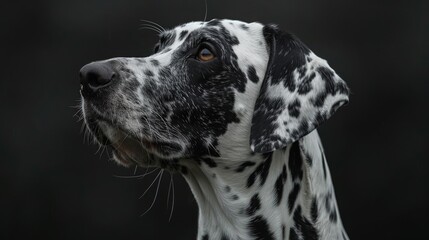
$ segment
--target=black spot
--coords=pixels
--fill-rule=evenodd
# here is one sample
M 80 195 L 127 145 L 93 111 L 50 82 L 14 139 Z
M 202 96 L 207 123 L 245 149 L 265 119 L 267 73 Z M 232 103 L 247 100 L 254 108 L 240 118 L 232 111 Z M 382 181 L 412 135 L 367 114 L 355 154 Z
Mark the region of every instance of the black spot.
M 325 207 L 327 212 L 330 213 L 331 211 L 331 194 L 332 193 L 328 192 L 325 197 Z
M 150 70 L 145 70 L 144 73 L 147 77 L 153 77 L 154 75 L 154 73 Z
M 284 86 L 292 92 L 295 90 L 296 86 L 295 79 L 293 74 L 295 70 L 300 68 L 307 63 L 305 57 L 309 53 L 309 49 L 298 39 L 294 36 L 288 33 L 280 31 L 279 29 L 272 26 L 264 26 L 263 33 L 266 41 L 270 46 L 270 62 L 267 71 L 267 75 L 271 77 L 271 84 L 273 85 L 277 84 L 281 81 L 283 81 Z
M 291 147 L 290 149 L 289 158 L 289 167 L 292 177 L 293 180 L 298 179 L 302 179 L 303 177 L 302 163 L 303 164 L 300 148 L 299 145 L 299 142 L 294 142 Z
M 186 30 L 182 30 L 184 31 L 181 31 L 179 35 L 179 39 L 180 41 L 184 39 L 184 38 L 188 33 L 188 31 Z
M 129 78 L 129 81 L 125 82 L 124 87 L 126 90 L 128 94 L 126 94 L 126 98 L 130 101 L 138 105 L 141 104 L 137 92 L 139 90 L 137 90 L 141 85 L 135 77 L 134 76 Z
M 247 186 L 248 188 L 252 186 L 254 183 L 256 179 L 257 174 L 256 176 L 255 172 L 253 172 L 248 178 L 247 182 Z
M 160 62 L 159 61 L 155 59 L 151 59 L 150 62 L 151 62 L 153 66 L 159 66 Z
M 201 158 L 201 160 L 205 163 L 211 168 L 217 167 L 217 163 L 211 158 L 203 157 L 205 158 Z
M 224 234 L 222 234 L 221 240 L 229 240 L 229 238 Z
M 326 162 L 325 156 L 322 150 L 321 148 L 322 165 L 324 177 L 325 181 L 327 177 Z
M 260 180 L 260 186 L 262 186 L 265 182 L 268 175 L 268 174 L 272 159 L 272 154 L 270 154 L 266 160 L 265 158 L 265 161 L 258 165 L 254 172 L 251 173 L 247 181 L 247 186 L 248 188 L 252 186 L 254 183 L 257 177 L 259 176 Z
M 336 208 L 333 208 L 329 215 L 329 218 L 331 222 L 336 223 L 337 221 L 337 213 Z
M 309 153 L 304 149 L 301 148 L 301 151 L 304 156 L 304 158 L 307 162 L 310 167 L 312 166 L 313 162 L 313 160 Z
M 307 70 L 307 69 L 306 65 L 302 65 L 301 67 L 297 68 L 297 71 L 299 75 L 298 74 L 298 78 L 301 78 L 299 79 L 303 78 Z
M 231 36 L 231 43 L 230 41 L 231 45 L 231 46 L 238 45 L 240 43 L 237 37 L 235 36 Z
M 312 101 L 313 105 L 319 108 L 323 106 L 326 98 L 327 96 L 327 92 L 322 90 L 321 90 Z
M 296 140 L 297 139 L 301 136 L 304 136 L 305 134 L 305 133 L 309 132 L 309 127 L 310 127 L 307 121 L 303 120 L 305 121 L 301 121 L 299 125 L 297 130 L 296 131 L 297 136 L 294 136 Z
M 331 109 L 329 114 L 332 115 L 337 111 L 339 107 L 346 103 L 346 101 L 344 100 L 340 101 L 339 101 L 332 105 Z
M 310 126 L 309 126 L 307 121 L 304 118 L 299 124 L 298 128 L 293 130 L 290 135 L 292 139 L 298 139 L 302 136 L 306 136 L 304 135 L 309 132 Z
M 300 110 L 301 104 L 299 99 L 298 98 L 296 99 L 288 105 L 288 109 L 289 115 L 290 116 L 297 118 L 298 118 L 300 114 Z
M 256 83 L 260 80 L 259 79 L 258 77 L 255 69 L 254 66 L 253 67 L 252 65 L 248 67 L 247 75 L 250 80 L 254 83 Z
M 315 117 L 313 125 L 317 125 L 325 121 L 328 117 L 326 113 L 324 113 L 318 112 Z
M 316 69 L 316 70 L 321 76 L 322 78 L 325 82 L 325 90 L 329 93 L 333 95 L 338 92 L 342 94 L 349 94 L 349 90 L 348 88 L 343 81 L 339 81 L 337 82 L 336 83 L 335 78 L 339 78 L 333 71 L 333 70 L 326 67 L 321 66 Z
M 209 236 L 210 235 L 206 234 L 202 236 L 202 240 L 209 240 Z
M 289 195 L 288 200 L 288 208 L 290 213 L 291 213 L 297 198 L 298 194 L 300 190 L 300 185 L 299 183 L 295 183 L 293 188 Z
M 235 201 L 239 199 L 239 196 L 235 194 L 231 196 L 231 199 Z
M 285 226 L 286 225 L 282 224 L 282 240 L 286 239 L 285 238 Z
M 221 24 L 220 20 L 216 19 L 214 19 L 210 20 L 210 21 L 206 23 L 206 26 L 217 26 L 221 25 Z
M 168 155 L 172 153 L 176 153 L 181 151 L 182 150 L 182 146 L 180 144 L 173 142 L 165 142 L 163 143 L 159 143 L 158 146 L 159 144 L 157 151 L 158 151 L 162 154 Z
M 270 55 L 266 73 L 261 88 L 260 93 L 256 102 L 254 116 L 252 121 L 251 136 L 251 144 L 255 152 L 268 152 L 284 146 L 296 140 L 315 128 L 324 120 L 328 117 L 327 114 L 314 114 L 320 117 L 315 119 L 306 119 L 306 123 L 302 124 L 300 129 L 295 130 L 290 129 L 290 135 L 286 137 L 281 137 L 275 133 L 278 128 L 278 117 L 284 108 L 282 99 L 272 99 L 267 92 L 269 88 L 265 85 L 275 85 L 282 84 L 291 92 L 298 92 L 298 94 L 308 94 L 312 89 L 312 83 L 319 73 L 324 80 L 325 88 L 318 89 L 318 93 L 314 98 L 310 100 L 315 106 L 319 106 L 323 105 L 327 94 L 340 93 L 348 94 L 349 90 L 343 81 L 328 67 L 326 69 L 318 66 L 311 70 L 306 67 L 307 61 L 311 60 L 308 56 L 310 51 L 301 41 L 292 35 L 281 31 L 276 26 L 268 25 L 263 28 L 263 34 L 268 45 Z M 295 108 L 291 107 L 291 114 L 297 116 L 301 115 Z M 298 72 L 297 77 L 295 74 L 296 70 Z
M 291 227 L 290 230 L 290 240 L 299 240 L 298 234 L 297 234 L 295 229 Z
M 155 44 L 155 45 L 153 49 L 153 53 L 158 53 L 160 49 L 161 44 L 159 43 Z
M 312 84 L 311 86 L 312 80 L 313 80 L 315 76 L 315 72 L 312 72 L 310 75 L 305 77 L 301 82 L 298 87 L 298 93 L 302 95 L 305 94 L 309 93 L 312 89 Z
M 225 192 L 229 193 L 231 190 L 230 186 L 225 186 Z
M 155 84 L 151 86 L 145 84 L 145 91 L 151 94 L 143 94 L 151 99 L 153 106 L 161 117 L 155 117 L 150 122 L 160 128 L 160 132 L 167 132 L 160 118 L 169 116 L 171 120 L 167 125 L 177 127 L 177 131 L 182 133 L 189 142 L 189 147 L 185 150 L 194 156 L 199 164 L 206 164 L 210 167 L 222 167 L 214 160 L 201 159 L 205 156 L 216 157 L 217 138 L 227 131 L 229 123 L 238 123 L 240 120 L 234 110 L 235 96 L 235 91 L 244 92 L 248 81 L 246 74 L 248 70 L 242 71 L 237 60 L 237 56 L 234 52 L 232 45 L 237 43 L 237 37 L 233 35 L 217 20 L 209 22 L 208 26 L 218 25 L 218 27 L 204 27 L 192 32 L 188 32 L 181 46 L 171 52 L 172 58 L 169 66 L 158 67 L 153 72 L 158 76 L 158 80 L 163 83 L 160 87 Z M 209 40 L 215 45 L 220 47 L 218 58 L 207 66 L 195 61 L 186 61 L 189 50 L 196 47 L 194 45 L 204 38 Z M 172 37 L 163 34 L 160 46 L 162 50 L 168 48 L 168 39 Z M 209 148 L 201 139 L 214 139 Z M 182 30 L 176 31 L 176 40 L 180 37 Z M 142 126 L 147 124 L 142 117 Z M 162 61 L 154 63 L 162 66 Z M 152 60 L 151 67 L 154 61 Z
M 170 31 L 168 32 L 163 32 L 160 36 L 160 41 L 159 41 L 162 48 L 164 48 L 174 43 L 176 37 L 176 33 L 174 31 Z
M 251 130 L 251 144 L 255 144 L 255 152 L 265 152 L 272 151 L 276 146 L 272 146 L 271 143 L 277 143 L 277 141 L 272 141 L 272 137 L 277 137 L 278 142 L 282 140 L 279 136 L 275 134 L 275 131 L 278 127 L 277 118 L 285 108 L 285 104 L 282 98 L 273 99 L 269 97 L 268 98 L 267 85 L 263 84 L 261 88 L 259 97 L 257 99 L 255 106 L 255 110 L 253 116 Z
M 284 185 L 287 178 L 287 176 L 286 165 L 283 165 L 283 168 L 281 173 L 277 179 L 275 183 L 274 189 L 275 197 L 275 204 L 278 206 L 282 200 L 283 194 Z
M 263 165 L 262 171 L 260 173 L 260 186 L 262 186 L 265 182 L 267 178 L 269 171 L 270 166 L 272 161 L 272 157 L 271 153 L 268 159 L 267 159 Z
M 248 226 L 250 231 L 250 233 L 254 240 L 274 240 L 274 236 L 270 229 L 268 224 L 266 220 L 261 216 L 256 216 L 251 219 Z
M 339 93 L 348 95 L 349 94 L 349 90 L 348 88 L 343 81 L 335 81 L 336 76 L 334 72 L 330 69 L 326 67 L 321 66 L 316 69 L 316 70 L 320 75 L 325 84 L 325 89 L 318 94 L 312 102 L 313 102 L 314 106 L 318 107 L 322 107 L 328 94 L 334 95 L 339 92 Z
M 135 78 L 132 78 L 128 81 L 126 83 L 126 88 L 132 91 L 134 91 L 141 85 L 139 81 L 134 77 Z
M 300 234 L 302 237 L 302 239 L 309 240 L 317 240 L 319 237 L 318 233 L 316 229 L 312 223 L 301 214 L 301 208 L 302 207 L 298 206 L 294 213 L 293 219 L 294 219 L 296 230 L 301 233 Z
M 257 210 L 259 210 L 261 206 L 260 200 L 258 194 L 255 194 L 251 199 L 248 207 L 247 210 L 246 209 L 248 215 L 251 216 L 255 214 Z
M 318 218 L 318 208 L 317 197 L 314 197 L 311 205 L 311 215 L 313 223 L 317 223 L 316 222 Z
M 236 170 L 234 171 L 239 172 L 243 172 L 246 167 L 248 167 L 252 166 L 256 164 L 255 162 L 247 161 L 244 162 L 238 166 Z
M 249 27 L 245 25 L 247 24 L 240 24 L 241 29 L 246 30 L 250 29 L 249 28 Z

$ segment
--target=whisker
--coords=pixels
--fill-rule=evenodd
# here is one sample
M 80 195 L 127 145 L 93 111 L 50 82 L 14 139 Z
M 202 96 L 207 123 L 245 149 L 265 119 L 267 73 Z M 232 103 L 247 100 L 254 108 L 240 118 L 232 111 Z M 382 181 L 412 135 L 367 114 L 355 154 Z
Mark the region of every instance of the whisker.
M 172 188 L 172 182 L 170 178 L 170 180 L 167 196 L 167 207 L 168 209 L 168 205 L 170 196 L 171 186 Z M 171 174 L 170 175 L 171 177 Z
M 159 29 L 154 27 L 154 26 L 149 25 L 145 24 L 146 25 L 142 25 L 139 29 L 147 29 L 152 30 L 159 34 L 163 33 L 161 32 L 163 31 Z
M 150 157 L 148 151 L 145 151 L 144 145 L 142 141 L 142 138 L 139 138 L 139 145 L 140 143 L 141 150 L 143 154 L 145 153 L 147 157 L 148 163 L 150 159 Z M 147 167 L 146 171 L 147 173 L 147 169 L 148 169 Z
M 212 143 L 209 143 L 209 148 L 211 146 L 214 151 L 219 155 L 217 156 L 221 156 L 220 152 L 217 150 L 215 146 L 214 147 Z M 209 153 L 210 151 L 210 149 L 208 148 Z
M 144 216 L 146 213 L 150 211 L 154 204 L 157 198 L 159 190 L 160 184 L 162 179 L 163 171 L 165 170 L 161 170 L 160 172 L 161 174 L 158 181 L 157 187 L 154 198 L 149 208 L 142 214 L 139 216 Z
M 136 175 L 137 170 L 138 166 L 137 164 L 134 169 L 133 175 Z
M 170 214 L 169 219 L 169 223 L 171 220 L 174 209 L 175 197 L 174 182 L 174 180 L 172 175 L 170 172 L 170 183 L 172 183 L 172 191 L 173 189 L 172 194 L 173 192 L 172 197 L 172 205 Z
M 172 133 L 171 135 L 170 129 L 167 124 L 164 118 L 156 111 L 154 113 L 161 119 L 164 124 L 165 127 L 168 135 L 168 138 L 172 138 Z
M 142 178 L 148 175 L 149 175 L 159 169 L 156 168 L 155 169 L 149 172 L 147 172 L 148 168 L 145 173 L 140 175 L 130 176 L 114 175 L 113 176 L 118 178 L 127 179 L 135 179 Z
M 145 20 L 146 19 L 141 19 L 141 21 L 143 21 L 147 23 L 150 23 L 156 26 L 161 29 L 161 30 L 166 31 L 164 27 L 161 25 L 153 21 Z
M 146 24 L 141 24 L 141 26 L 145 26 L 155 29 L 160 33 L 164 31 L 163 30 L 157 26 L 152 24 L 144 23 Z
M 73 119 L 74 117 L 77 117 L 78 114 L 82 114 L 82 109 L 79 107 L 76 113 L 73 115 Z M 80 118 L 80 117 L 79 118 Z M 80 119 L 79 119 L 80 120 Z
M 145 196 L 145 195 L 155 182 L 162 172 L 164 170 L 161 170 L 155 178 L 148 188 L 139 198 L 140 199 Z
M 207 0 L 204 0 L 205 4 L 205 14 L 203 22 L 206 22 L 208 10 L 208 7 Z

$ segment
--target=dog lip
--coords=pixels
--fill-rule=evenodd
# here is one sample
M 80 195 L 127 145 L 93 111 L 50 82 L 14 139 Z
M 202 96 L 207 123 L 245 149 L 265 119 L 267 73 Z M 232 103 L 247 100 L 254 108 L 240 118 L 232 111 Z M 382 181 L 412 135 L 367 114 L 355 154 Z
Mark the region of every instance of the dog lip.
M 111 147 L 116 156 L 117 161 L 122 165 L 127 166 L 134 164 L 142 166 L 153 161 L 155 156 L 162 158 L 168 158 L 181 152 L 183 149 L 180 144 L 173 141 L 153 139 L 149 137 L 142 136 L 138 137 L 115 124 L 115 125 L 110 121 L 104 117 L 92 112 L 90 116 L 86 115 L 86 124 L 96 138 L 99 144 L 103 146 Z M 151 157 L 145 159 L 148 153 Z
M 182 147 L 178 144 L 174 142 L 163 141 L 153 140 L 153 141 L 146 139 L 142 139 L 142 143 L 148 150 L 152 151 L 156 151 L 161 153 L 165 155 L 168 155 L 174 153 L 180 152 L 182 149 Z

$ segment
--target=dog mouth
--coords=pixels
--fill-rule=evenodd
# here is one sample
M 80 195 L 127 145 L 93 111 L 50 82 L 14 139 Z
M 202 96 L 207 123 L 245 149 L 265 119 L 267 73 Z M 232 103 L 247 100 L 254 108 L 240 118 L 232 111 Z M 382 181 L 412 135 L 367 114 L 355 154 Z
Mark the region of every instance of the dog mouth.
M 177 158 L 184 148 L 178 143 L 171 141 L 161 141 L 142 137 L 138 137 L 119 127 L 112 124 L 111 121 L 108 121 L 103 118 L 92 118 L 85 117 L 85 123 L 90 132 L 101 146 L 105 147 L 113 152 L 113 160 L 120 165 L 127 167 L 136 165 L 142 167 L 156 167 L 163 162 L 168 162 L 168 159 Z

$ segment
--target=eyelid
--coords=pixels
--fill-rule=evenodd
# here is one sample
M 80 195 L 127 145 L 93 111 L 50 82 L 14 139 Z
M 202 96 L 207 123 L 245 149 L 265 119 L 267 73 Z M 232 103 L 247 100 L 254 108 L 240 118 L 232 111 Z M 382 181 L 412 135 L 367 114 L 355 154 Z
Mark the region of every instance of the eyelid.
M 212 54 L 216 56 L 217 54 L 216 48 L 211 43 L 206 41 L 203 41 L 199 44 L 197 52 L 200 52 L 202 49 L 207 48 Z

